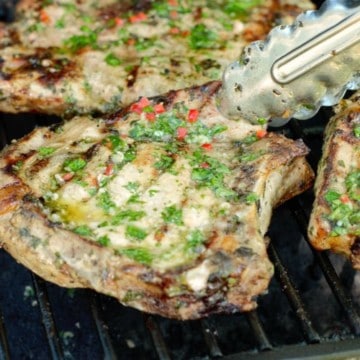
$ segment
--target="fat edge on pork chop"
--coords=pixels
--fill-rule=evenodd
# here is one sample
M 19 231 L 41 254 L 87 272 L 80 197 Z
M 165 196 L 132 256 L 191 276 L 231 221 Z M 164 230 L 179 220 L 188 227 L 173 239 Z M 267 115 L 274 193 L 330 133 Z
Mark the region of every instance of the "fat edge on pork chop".
M 336 108 L 336 113 L 332 118 L 326 128 L 323 149 L 323 156 L 319 163 L 317 176 L 315 184 L 315 200 L 309 224 L 309 237 L 312 244 L 316 249 L 321 250 L 329 249 L 335 252 L 343 254 L 350 259 L 355 269 L 360 269 L 360 93 L 358 92 L 350 99 L 342 101 Z
M 312 186 L 313 174 L 305 159 L 308 151 L 304 144 L 264 130 L 264 124 L 250 125 L 242 121 L 231 121 L 218 114 L 213 96 L 220 86 L 218 81 L 203 86 L 176 91 L 151 99 L 144 98 L 114 115 L 97 119 L 78 117 L 57 126 L 39 128 L 2 150 L 0 164 L 0 243 L 14 258 L 47 280 L 66 287 L 87 287 L 117 298 L 121 303 L 145 311 L 179 319 L 193 319 L 219 312 L 229 313 L 254 309 L 258 295 L 266 291 L 274 269 L 267 256 L 265 236 L 273 207 Z
M 290 0 L 282 1 L 274 0 L 237 2 L 232 0 L 218 1 L 195 0 L 191 1 L 96 1 L 32 1 L 19 2 L 17 13 L 17 21 L 0 29 L 0 111 L 17 113 L 29 111 L 68 116 L 75 113 L 107 113 L 136 100 L 140 96 L 153 96 L 169 91 L 202 84 L 210 80 L 219 80 L 226 65 L 238 57 L 244 45 L 251 41 L 263 38 L 274 25 L 281 23 L 290 23 L 303 10 L 312 8 L 311 2 L 303 1 L 300 6 Z

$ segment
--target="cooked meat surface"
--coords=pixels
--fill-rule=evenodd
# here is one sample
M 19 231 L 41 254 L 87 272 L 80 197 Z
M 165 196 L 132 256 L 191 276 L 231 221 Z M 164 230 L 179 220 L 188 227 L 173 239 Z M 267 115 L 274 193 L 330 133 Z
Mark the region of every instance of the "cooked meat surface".
M 114 115 L 96 119 L 80 116 L 56 126 L 39 128 L 3 150 L 0 161 L 0 244 L 17 260 L 47 280 L 66 287 L 87 287 L 114 297 L 124 304 L 145 311 L 179 319 L 194 319 L 218 312 L 229 313 L 254 309 L 258 295 L 265 292 L 274 270 L 267 256 L 265 235 L 273 208 L 311 186 L 313 174 L 305 159 L 308 150 L 301 141 L 294 141 L 274 133 L 267 133 L 262 124 L 256 125 L 225 119 L 216 109 L 214 95 L 221 85 L 218 81 L 201 86 L 173 92 L 150 99 L 144 97 Z
M 17 11 L 17 21 L 6 27 L 0 28 L 0 111 L 15 112 L 34 111 L 58 115 L 78 113 L 105 113 L 135 101 L 140 96 L 153 96 L 172 90 L 220 79 L 224 67 L 231 61 L 235 60 L 246 43 L 263 37 L 277 23 L 290 23 L 301 10 L 313 7 L 308 0 L 297 5 L 291 0 L 272 0 L 239 2 L 230 0 L 220 1 L 197 0 L 193 1 L 117 1 L 113 0 L 91 1 L 44 1 L 24 0 L 19 3 Z
M 315 201 L 309 225 L 309 237 L 314 247 L 320 250 L 330 249 L 336 252 L 344 254 L 351 259 L 353 265 L 356 269 L 360 269 L 360 93 L 356 93 L 351 99 L 342 101 L 336 108 L 336 114 L 330 121 L 325 131 L 325 138 L 323 148 L 323 156 L 318 167 L 318 173 L 315 185 Z

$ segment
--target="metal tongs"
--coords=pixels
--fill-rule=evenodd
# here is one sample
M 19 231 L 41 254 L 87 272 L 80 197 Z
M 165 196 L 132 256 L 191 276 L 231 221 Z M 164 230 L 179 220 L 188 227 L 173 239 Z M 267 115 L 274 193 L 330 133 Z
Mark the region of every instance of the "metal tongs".
M 348 89 L 354 90 L 360 88 L 360 0 L 326 0 L 318 11 L 308 11 L 300 15 L 292 25 L 276 27 L 270 33 L 266 40 L 254 42 L 244 48 L 239 60 L 229 65 L 223 75 L 223 85 L 218 95 L 218 106 L 220 111 L 229 118 L 244 118 L 256 124 L 259 118 L 269 120 L 269 125 L 280 126 L 287 122 L 290 118 L 307 119 L 315 115 L 321 106 L 329 106 L 337 104 L 343 97 Z

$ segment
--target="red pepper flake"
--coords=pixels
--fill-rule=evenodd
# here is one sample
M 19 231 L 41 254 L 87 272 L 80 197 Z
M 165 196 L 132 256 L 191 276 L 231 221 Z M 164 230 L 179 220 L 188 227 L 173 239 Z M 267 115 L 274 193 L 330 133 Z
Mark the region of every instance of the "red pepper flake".
M 193 123 L 197 121 L 199 114 L 199 110 L 195 109 L 190 109 L 188 113 L 188 114 L 187 118 L 188 122 Z
M 134 112 L 138 114 L 140 114 L 144 111 L 143 110 L 145 107 L 150 105 L 150 103 L 149 99 L 145 97 L 141 97 L 139 101 L 135 103 L 133 103 L 130 107 L 130 111 Z
M 170 27 L 169 33 L 174 35 L 178 35 L 180 33 L 180 29 L 176 27 L 172 27 L 171 29 Z
M 178 6 L 178 4 L 177 0 L 168 0 L 168 5 L 176 7 L 174 6 Z
M 210 167 L 209 163 L 205 162 L 204 162 L 200 164 L 200 167 L 203 168 L 209 168 Z
M 163 103 L 158 103 L 160 104 L 155 104 L 154 106 L 154 110 L 156 114 L 159 114 L 165 112 L 165 107 L 164 107 Z
M 256 131 L 256 137 L 259 139 L 264 138 L 266 136 L 267 132 L 265 129 L 260 129 Z
M 187 128 L 183 127 L 178 127 L 177 130 L 177 137 L 179 140 L 183 140 L 186 136 L 188 131 Z
M 130 16 L 129 20 L 131 23 L 135 23 L 143 21 L 147 19 L 147 14 L 144 13 L 144 12 L 140 12 L 135 14 L 131 16 Z
M 171 19 L 176 19 L 178 16 L 178 12 L 175 10 L 171 10 L 169 14 Z
M 156 116 L 157 115 L 153 112 L 149 113 L 146 113 L 145 115 L 147 120 L 151 122 L 155 120 Z
M 104 175 L 109 176 L 113 174 L 114 167 L 115 166 L 111 163 L 107 165 L 104 172 Z
M 131 46 L 134 45 L 135 45 L 136 41 L 134 38 L 130 38 L 126 41 L 127 45 Z
M 350 199 L 348 195 L 346 194 L 344 194 L 340 196 L 340 201 L 344 204 L 349 203 L 350 201 Z
M 213 146 L 212 145 L 211 143 L 205 143 L 201 145 L 202 148 L 206 150 L 211 150 Z
M 45 24 L 49 24 L 51 19 L 50 18 L 48 14 L 45 10 L 42 9 L 40 12 L 40 13 L 39 17 L 41 22 Z
M 64 181 L 69 181 L 73 178 L 74 174 L 72 173 L 65 173 L 62 177 Z
M 186 37 L 190 35 L 190 31 L 189 30 L 185 30 L 181 32 L 181 35 L 184 37 Z
M 114 19 L 116 26 L 122 27 L 120 26 L 123 26 L 125 21 L 124 20 L 124 19 L 117 17 Z

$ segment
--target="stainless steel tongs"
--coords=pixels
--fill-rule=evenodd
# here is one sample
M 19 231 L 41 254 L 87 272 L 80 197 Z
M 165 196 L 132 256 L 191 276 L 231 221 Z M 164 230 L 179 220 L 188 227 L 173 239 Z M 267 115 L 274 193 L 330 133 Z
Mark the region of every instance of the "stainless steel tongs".
M 327 0 L 318 11 L 308 11 L 300 15 L 292 25 L 276 27 L 270 33 L 266 40 L 254 42 L 244 48 L 239 60 L 229 65 L 223 75 L 223 86 L 218 96 L 218 105 L 221 112 L 232 119 L 241 117 L 255 123 L 260 117 L 268 120 L 270 125 L 277 126 L 282 125 L 293 117 L 299 119 L 307 119 L 313 116 L 321 106 L 330 106 L 338 103 L 348 89 L 354 90 L 360 88 L 360 0 Z

